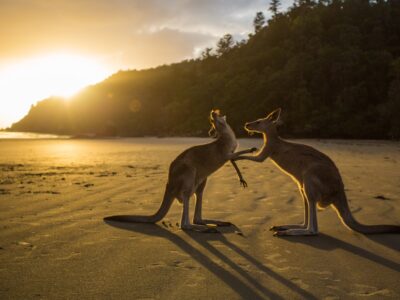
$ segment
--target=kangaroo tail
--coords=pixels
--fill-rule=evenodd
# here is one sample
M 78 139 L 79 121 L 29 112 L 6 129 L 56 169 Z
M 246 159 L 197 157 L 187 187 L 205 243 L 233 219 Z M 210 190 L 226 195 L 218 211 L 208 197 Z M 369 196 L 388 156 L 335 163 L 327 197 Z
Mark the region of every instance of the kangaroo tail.
M 351 229 L 358 232 L 365 234 L 391 233 L 400 233 L 400 225 L 365 225 L 358 222 L 353 216 L 348 205 L 347 199 L 344 196 L 339 203 L 339 201 L 332 204 L 344 224 Z
M 167 183 L 166 187 L 163 200 L 160 207 L 156 213 L 152 215 L 145 216 L 137 215 L 120 215 L 112 216 L 104 218 L 104 220 L 109 221 L 127 222 L 132 223 L 155 223 L 159 221 L 165 217 L 171 206 L 174 199 L 170 186 Z

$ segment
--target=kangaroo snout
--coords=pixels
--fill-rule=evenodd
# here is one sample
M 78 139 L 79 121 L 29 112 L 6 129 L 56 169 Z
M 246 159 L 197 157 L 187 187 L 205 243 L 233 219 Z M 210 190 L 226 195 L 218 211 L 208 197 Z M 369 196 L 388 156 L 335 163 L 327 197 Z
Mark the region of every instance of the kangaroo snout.
M 254 133 L 253 128 L 251 128 L 251 126 L 253 122 L 246 122 L 244 126 L 244 129 L 247 131 L 249 135 L 253 135 Z
M 248 130 L 252 130 L 255 128 L 252 128 L 252 126 L 254 122 L 246 122 L 244 126 L 245 129 Z

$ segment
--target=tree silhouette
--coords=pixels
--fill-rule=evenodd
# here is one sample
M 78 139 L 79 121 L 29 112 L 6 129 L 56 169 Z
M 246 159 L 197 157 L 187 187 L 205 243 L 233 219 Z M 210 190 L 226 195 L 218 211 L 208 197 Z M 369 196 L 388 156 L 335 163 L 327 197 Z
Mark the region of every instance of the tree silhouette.
M 243 123 L 262 117 L 276 107 L 282 107 L 284 123 L 281 128 L 281 134 L 291 137 L 400 139 L 400 1 L 394 0 L 368 2 L 356 0 L 332 0 L 310 6 L 306 3 L 289 8 L 287 12 L 281 13 L 247 40 L 235 44 L 232 35 L 226 35 L 219 40 L 215 51 L 205 49 L 202 58 L 146 70 L 120 71 L 101 82 L 87 88 L 67 102 L 56 98 L 47 99 L 37 103 L 24 118 L 12 126 L 12 130 L 73 134 L 88 133 L 102 135 L 136 136 L 151 135 L 159 136 L 170 135 L 206 135 L 208 130 L 207 117 L 211 108 L 219 108 L 228 115 L 230 124 L 238 135 L 244 135 Z
M 204 49 L 201 54 L 201 59 L 204 60 L 209 58 L 213 56 L 212 52 L 213 48 L 209 47 L 208 47 Z
M 313 0 L 297 0 L 298 5 L 301 6 L 310 6 L 315 5 L 315 1 Z M 369 0 L 360 0 L 363 1 L 369 2 Z
M 255 33 L 257 33 L 261 30 L 265 23 L 265 17 L 263 13 L 261 12 L 257 12 L 255 17 L 253 21 L 253 24 Z
M 228 53 L 232 48 L 232 47 L 234 44 L 233 36 L 230 34 L 225 34 L 218 42 L 216 51 L 218 56 L 221 56 Z
M 270 3 L 270 4 L 268 9 L 272 12 L 273 16 L 276 16 L 278 14 L 279 8 L 279 7 L 281 4 L 280 0 L 271 0 Z

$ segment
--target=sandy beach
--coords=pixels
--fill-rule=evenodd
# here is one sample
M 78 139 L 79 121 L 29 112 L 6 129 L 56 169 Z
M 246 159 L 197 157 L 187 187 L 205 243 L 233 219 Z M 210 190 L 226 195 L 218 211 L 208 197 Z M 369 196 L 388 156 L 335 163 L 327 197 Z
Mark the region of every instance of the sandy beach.
M 318 212 L 320 235 L 313 237 L 273 237 L 268 228 L 273 225 L 303 222 L 303 204 L 296 186 L 289 177 L 283 174 L 269 161 L 260 164 L 244 161 L 238 162 L 249 187 L 242 189 L 232 166 L 228 163 L 210 178 L 204 194 L 204 217 L 230 221 L 235 225 L 219 229 L 220 233 L 208 233 L 186 232 L 179 229 L 181 206 L 176 202 L 163 222 L 156 225 L 105 223 L 103 217 L 120 214 L 150 214 L 157 209 L 163 196 L 169 164 L 185 148 L 197 144 L 206 143 L 210 139 L 190 138 L 137 138 L 109 140 L 38 139 L 28 140 L 0 140 L 0 299 L 400 299 L 400 235 L 388 234 L 365 236 L 351 231 L 342 225 L 335 212 L 330 208 Z M 300 140 L 328 154 L 334 160 L 342 174 L 353 214 L 361 222 L 367 224 L 400 224 L 400 143 L 386 141 Z M 260 140 L 244 139 L 240 141 L 241 148 L 260 146 Z

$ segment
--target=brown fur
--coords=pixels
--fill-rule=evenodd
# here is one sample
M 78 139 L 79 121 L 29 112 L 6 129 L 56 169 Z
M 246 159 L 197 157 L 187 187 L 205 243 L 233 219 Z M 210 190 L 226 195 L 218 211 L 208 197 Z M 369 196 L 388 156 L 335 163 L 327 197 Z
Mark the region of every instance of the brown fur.
M 212 232 L 217 231 L 212 227 L 208 227 L 207 224 L 214 224 L 218 226 L 226 226 L 231 224 L 226 222 L 211 220 L 206 220 L 202 218 L 202 198 L 204 189 L 209 176 L 224 165 L 230 159 L 238 174 L 241 184 L 245 187 L 247 185 L 233 160 L 240 155 L 254 151 L 256 149 L 250 149 L 234 153 L 238 145 L 236 139 L 235 134 L 227 123 L 225 116 L 220 116 L 219 111 L 212 111 L 210 117 L 212 129 L 216 134 L 216 140 L 207 144 L 195 146 L 188 149 L 181 153 L 171 164 L 169 170 L 168 181 L 163 200 L 159 209 L 155 214 L 147 216 L 115 216 L 106 218 L 106 220 L 125 222 L 139 222 L 154 223 L 160 221 L 167 213 L 174 199 L 178 199 L 183 205 L 183 210 L 181 224 L 181 229 L 190 229 L 205 232 Z M 189 216 L 189 201 L 193 193 L 196 197 L 196 203 L 193 224 L 190 223 Z
M 348 227 L 356 231 L 367 234 L 380 233 L 400 233 L 400 226 L 396 225 L 365 225 L 361 224 L 355 220 L 350 211 L 344 189 L 344 185 L 338 169 L 334 163 L 329 157 L 312 147 L 301 144 L 291 143 L 280 138 L 276 128 L 279 122 L 280 112 L 280 108 L 271 113 L 266 118 L 260 119 L 250 123 L 246 123 L 245 128 L 248 132 L 257 132 L 263 134 L 264 140 L 264 144 L 261 150 L 254 156 L 242 156 L 234 160 L 240 160 L 244 159 L 259 162 L 263 161 L 269 157 L 278 167 L 281 170 L 292 178 L 298 186 L 304 201 L 305 209 L 305 217 L 303 225 L 284 225 L 271 227 L 271 230 L 275 231 L 275 235 L 314 235 L 318 233 L 316 205 L 323 208 L 332 205 L 339 215 L 343 223 Z

